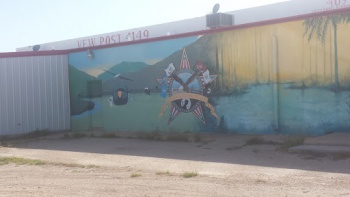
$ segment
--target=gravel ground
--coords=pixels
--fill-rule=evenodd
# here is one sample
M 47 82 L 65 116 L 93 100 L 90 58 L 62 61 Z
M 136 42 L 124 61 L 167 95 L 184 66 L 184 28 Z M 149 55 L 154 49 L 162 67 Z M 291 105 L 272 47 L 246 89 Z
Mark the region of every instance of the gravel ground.
M 292 154 L 278 150 L 278 145 L 266 144 L 244 145 L 249 136 L 239 136 L 218 136 L 199 142 L 154 141 L 138 139 L 118 138 L 74 138 L 48 137 L 25 140 L 15 143 L 14 147 L 0 147 L 0 158 L 10 158 L 14 157 L 41 160 L 49 163 L 42 165 L 21 165 L 14 163 L 0 165 L 0 196 L 167 196 L 294 196 L 350 196 L 350 159 L 335 160 L 331 158 Z M 198 175 L 189 178 L 183 177 L 188 172 Z M 282 140 L 275 136 L 269 136 L 274 140 Z

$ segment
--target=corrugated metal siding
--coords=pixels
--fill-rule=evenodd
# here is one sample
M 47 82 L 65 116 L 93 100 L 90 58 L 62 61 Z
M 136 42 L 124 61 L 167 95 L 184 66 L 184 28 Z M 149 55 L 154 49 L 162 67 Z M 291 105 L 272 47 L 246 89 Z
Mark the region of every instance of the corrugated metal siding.
M 66 130 L 70 129 L 70 109 L 69 92 L 68 59 L 68 55 L 50 55 L 46 56 L 20 57 L 0 58 L 0 135 L 8 135 L 21 134 L 39 130 L 47 130 L 51 131 Z

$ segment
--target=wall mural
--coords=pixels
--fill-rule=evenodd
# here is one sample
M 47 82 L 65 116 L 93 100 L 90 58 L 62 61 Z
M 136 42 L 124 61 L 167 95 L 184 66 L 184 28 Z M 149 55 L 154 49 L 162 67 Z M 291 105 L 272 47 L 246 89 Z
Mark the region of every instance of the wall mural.
M 205 94 L 210 94 L 211 90 L 209 86 L 210 84 L 216 77 L 215 75 L 209 75 L 209 71 L 206 67 L 199 59 L 196 63 L 196 72 L 191 67 L 187 55 L 186 51 L 187 50 L 183 49 L 179 70 L 176 71 L 175 67 L 173 63 L 169 64 L 168 68 L 165 71 L 166 76 L 158 80 L 162 85 L 162 97 L 165 98 L 168 91 L 169 97 L 166 102 L 162 108 L 161 115 L 163 114 L 169 104 L 171 103 L 170 115 L 168 123 L 169 124 L 181 113 L 186 113 L 190 112 L 194 115 L 205 125 L 205 120 L 200 102 L 202 102 L 211 110 L 211 114 L 217 118 L 218 117 L 213 106 L 208 102 L 208 98 L 203 95 L 203 90 L 206 90 Z
M 69 54 L 72 126 L 72 130 L 102 129 L 106 131 L 153 131 L 192 132 L 226 132 L 251 134 L 262 133 L 298 133 L 314 135 L 337 131 L 350 131 L 350 58 L 347 53 L 350 49 L 350 14 L 341 14 L 296 21 L 203 35 L 110 48 L 94 50 L 92 59 L 87 58 L 86 51 Z

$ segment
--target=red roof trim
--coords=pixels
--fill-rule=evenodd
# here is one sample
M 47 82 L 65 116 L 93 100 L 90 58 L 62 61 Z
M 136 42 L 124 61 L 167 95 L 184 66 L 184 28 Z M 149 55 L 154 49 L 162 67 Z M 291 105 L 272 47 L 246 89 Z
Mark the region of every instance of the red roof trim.
M 66 55 L 68 54 L 68 50 L 54 50 L 52 51 L 30 51 L 18 52 L 14 52 L 0 53 L 0 58 L 18 57 L 36 56 L 42 56 L 59 55 Z
M 204 30 L 191 32 L 172 35 L 152 38 L 142 40 L 119 43 L 107 45 L 72 49 L 68 49 L 69 52 L 79 52 L 89 50 L 87 49 L 94 50 L 108 48 L 123 46 L 135 44 L 139 44 L 143 43 L 173 39 L 185 37 L 202 35 L 221 32 L 231 30 L 235 30 L 249 28 L 262 26 L 275 24 L 294 21 L 301 20 L 308 18 L 316 17 L 335 14 L 350 12 L 350 7 L 339 9 L 313 13 L 293 16 L 275 19 L 244 24 L 239 25 L 235 25 L 228 27 L 223 27 L 221 28 Z
M 0 58 L 13 57 L 37 56 L 60 55 L 65 55 L 73 52 L 77 52 L 86 51 L 87 49 L 94 50 L 108 48 L 116 47 L 135 44 L 145 43 L 149 42 L 160 41 L 169 39 L 173 39 L 192 36 L 202 35 L 206 34 L 222 32 L 224 31 L 242 29 L 274 24 L 294 21 L 301 20 L 308 18 L 317 17 L 326 15 L 337 14 L 348 12 L 350 12 L 350 8 L 348 7 L 340 9 L 333 10 L 329 10 L 322 12 L 318 12 L 307 14 L 281 18 L 262 21 L 226 27 L 221 28 L 204 30 L 179 34 L 166 36 L 157 37 L 143 40 L 125 42 L 121 43 L 106 45 L 91 47 L 80 48 L 63 50 L 41 51 L 16 52 L 0 53 Z

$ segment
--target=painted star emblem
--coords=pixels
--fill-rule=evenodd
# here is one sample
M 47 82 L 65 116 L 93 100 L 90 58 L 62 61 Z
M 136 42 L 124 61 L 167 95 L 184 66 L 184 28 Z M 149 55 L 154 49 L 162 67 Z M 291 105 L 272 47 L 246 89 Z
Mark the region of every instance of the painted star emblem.
M 206 67 L 202 64 L 201 60 L 196 62 L 196 69 L 191 69 L 191 67 L 184 47 L 182 54 L 180 65 L 178 70 L 172 63 L 165 71 L 167 76 L 162 79 L 157 79 L 159 83 L 163 85 L 165 92 L 165 86 L 167 92 L 169 96 L 166 103 L 163 107 L 162 111 L 163 113 L 169 103 L 171 103 L 170 115 L 169 116 L 168 124 L 172 123 L 181 113 L 191 113 L 195 116 L 205 125 L 205 118 L 202 109 L 201 102 L 204 102 L 206 106 L 210 107 L 212 114 L 217 117 L 212 106 L 208 102 L 208 97 L 203 96 L 203 92 L 208 85 L 218 76 L 216 75 L 210 75 Z

